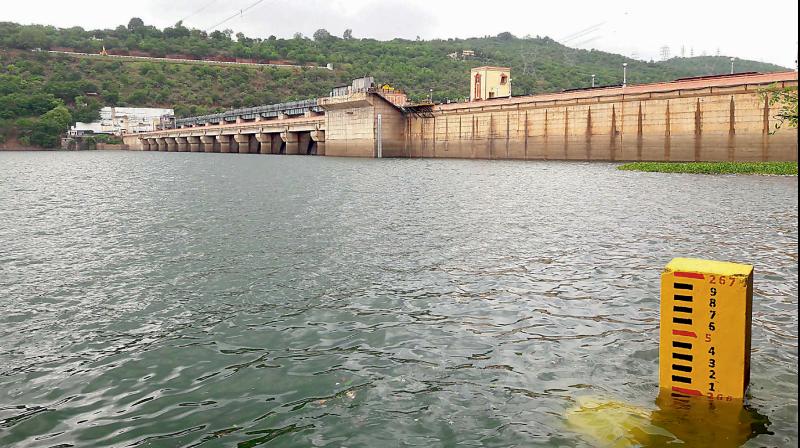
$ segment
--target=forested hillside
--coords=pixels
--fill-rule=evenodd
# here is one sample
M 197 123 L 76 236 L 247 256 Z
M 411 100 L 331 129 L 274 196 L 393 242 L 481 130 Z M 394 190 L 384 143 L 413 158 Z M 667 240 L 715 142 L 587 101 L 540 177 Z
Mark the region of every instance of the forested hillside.
M 309 37 L 255 39 L 228 31 L 205 32 L 187 28 L 180 24 L 160 30 L 135 18 L 126 25 L 106 30 L 63 29 L 47 26 L 0 23 L 0 143 L 7 138 L 15 138 L 26 144 L 49 147 L 59 136 L 53 131 L 65 121 L 92 121 L 102 105 L 174 107 L 178 115 L 204 113 L 232 107 L 263 104 L 326 95 L 333 86 L 367 74 L 407 91 L 414 100 L 426 97 L 432 88 L 434 100 L 457 100 L 468 96 L 468 72 L 477 65 L 511 66 L 514 95 L 548 92 L 588 86 L 594 73 L 597 85 L 621 83 L 621 63 L 628 62 L 628 82 L 632 84 L 676 79 L 682 77 L 726 73 L 730 70 L 729 57 L 674 58 L 663 62 L 644 62 L 609 53 L 568 48 L 547 37 L 517 37 L 507 33 L 485 38 L 414 41 L 398 39 L 387 41 L 354 38 L 351 31 L 338 38 L 321 29 Z M 334 72 L 318 68 L 296 69 L 131 61 L 109 58 L 78 58 L 36 50 L 72 51 L 98 54 L 104 47 L 109 53 L 202 59 L 272 61 L 323 65 L 333 63 Z M 775 65 L 742 60 L 736 62 L 737 71 L 778 71 L 786 69 Z M 462 49 L 475 51 L 474 57 L 460 57 Z

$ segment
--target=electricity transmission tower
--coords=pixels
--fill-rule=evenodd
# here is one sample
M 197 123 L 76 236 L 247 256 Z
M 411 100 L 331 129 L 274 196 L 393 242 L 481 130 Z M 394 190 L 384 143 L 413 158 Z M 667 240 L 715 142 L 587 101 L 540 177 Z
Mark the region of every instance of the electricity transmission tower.
M 668 46 L 662 46 L 660 49 L 660 53 L 662 61 L 667 61 L 670 57 L 670 47 Z

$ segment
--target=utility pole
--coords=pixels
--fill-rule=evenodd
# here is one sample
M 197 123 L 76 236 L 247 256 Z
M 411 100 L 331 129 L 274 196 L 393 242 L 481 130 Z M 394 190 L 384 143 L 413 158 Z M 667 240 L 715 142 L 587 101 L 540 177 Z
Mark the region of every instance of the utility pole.
M 627 83 L 627 63 L 623 63 L 623 82 L 622 87 L 626 87 Z
M 593 74 L 591 76 L 591 87 L 594 88 L 595 86 L 595 76 L 597 75 Z
M 735 57 L 731 57 L 730 60 L 731 67 L 730 72 L 730 74 L 734 74 L 734 62 L 736 58 Z

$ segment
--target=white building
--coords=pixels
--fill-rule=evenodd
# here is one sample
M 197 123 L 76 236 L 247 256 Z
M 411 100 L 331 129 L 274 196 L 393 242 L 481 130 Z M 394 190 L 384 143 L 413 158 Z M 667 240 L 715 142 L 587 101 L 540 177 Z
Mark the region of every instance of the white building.
M 100 121 L 91 123 L 85 123 L 77 122 L 70 130 L 70 135 L 79 135 L 87 133 L 96 133 L 115 134 L 143 132 L 153 131 L 160 122 L 162 116 L 166 115 L 170 116 L 174 116 L 174 110 L 165 108 L 144 108 L 122 107 L 103 107 L 100 111 Z

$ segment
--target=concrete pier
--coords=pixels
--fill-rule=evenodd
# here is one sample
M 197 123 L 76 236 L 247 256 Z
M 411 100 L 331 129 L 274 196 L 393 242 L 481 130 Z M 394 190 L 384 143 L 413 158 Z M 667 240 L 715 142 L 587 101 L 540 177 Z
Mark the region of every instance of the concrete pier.
M 238 134 L 233 136 L 235 141 L 238 146 L 238 153 L 249 153 L 250 149 L 250 134 Z
M 167 151 L 170 152 L 177 152 L 177 143 L 175 137 L 166 137 L 164 138 L 166 145 Z
M 303 155 L 312 155 L 313 148 L 312 147 L 313 140 L 312 140 L 309 132 L 304 132 L 302 133 L 298 133 L 297 136 L 298 141 L 297 142 L 297 153 Z
M 310 132 L 310 137 L 316 144 L 316 151 L 315 155 L 322 155 L 322 156 L 326 155 L 325 148 L 325 130 L 315 130 Z
M 219 152 L 224 153 L 231 153 L 231 147 L 232 135 L 217 135 L 216 138 L 220 149 Z
M 203 152 L 210 153 L 215 152 L 216 137 L 204 135 L 199 137 L 201 144 Z
M 272 153 L 272 146 L 273 134 L 265 133 L 260 132 L 255 134 L 255 137 L 259 144 L 259 154 L 268 154 Z
M 295 155 L 299 154 L 299 140 L 297 132 L 284 131 L 280 133 L 280 137 L 285 144 L 285 148 L 283 154 L 291 155 Z
M 187 137 L 175 137 L 176 144 L 178 153 L 179 152 L 187 152 L 189 151 L 189 147 Z
M 200 137 L 196 136 L 188 136 L 190 137 L 186 137 L 186 138 L 188 142 L 190 152 L 201 152 L 201 144 Z

